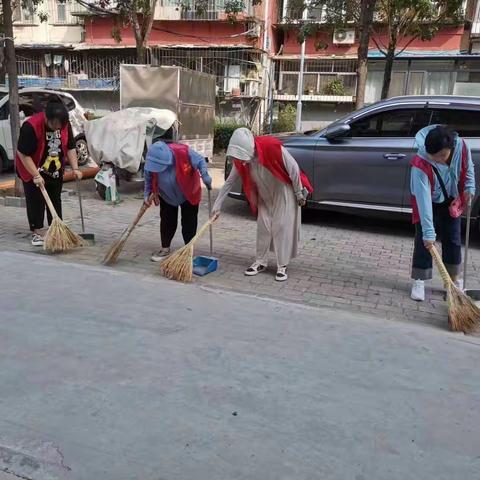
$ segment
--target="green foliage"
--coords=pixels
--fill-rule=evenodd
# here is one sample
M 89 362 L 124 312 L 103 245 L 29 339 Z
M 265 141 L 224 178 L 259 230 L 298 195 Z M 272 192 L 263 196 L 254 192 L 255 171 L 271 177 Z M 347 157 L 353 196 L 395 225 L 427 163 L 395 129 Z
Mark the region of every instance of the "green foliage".
M 241 127 L 245 127 L 246 125 L 239 123 L 234 120 L 228 120 L 222 121 L 216 120 L 214 128 L 214 147 L 215 151 L 219 151 L 226 150 L 231 137 L 233 133 L 236 129 Z
M 344 83 L 342 79 L 340 78 L 336 78 L 327 84 L 323 89 L 323 94 L 326 95 L 344 96 L 346 95 L 346 91 Z
M 280 109 L 277 120 L 274 121 L 272 125 L 272 132 L 275 133 L 287 132 L 291 132 L 295 131 L 296 113 L 296 107 L 291 104 L 287 104 Z

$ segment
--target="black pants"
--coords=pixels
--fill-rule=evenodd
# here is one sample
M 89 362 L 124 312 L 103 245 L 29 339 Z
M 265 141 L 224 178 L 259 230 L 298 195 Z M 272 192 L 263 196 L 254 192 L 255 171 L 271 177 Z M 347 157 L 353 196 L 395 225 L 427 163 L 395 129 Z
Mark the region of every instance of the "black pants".
M 45 211 L 47 211 L 48 226 L 52 221 L 52 217 L 50 212 L 46 205 L 44 198 L 39 188 L 31 181 L 29 182 L 23 182 L 23 185 L 25 194 L 27 214 L 29 225 L 31 231 L 42 229 L 44 225 Z M 53 204 L 58 215 L 62 218 L 62 212 L 61 195 L 63 184 L 63 177 L 61 174 L 57 179 L 46 175 L 42 175 L 45 181 L 45 188 Z
M 170 205 L 161 198 L 160 201 L 160 214 L 161 218 L 160 225 L 161 240 L 163 248 L 169 248 L 177 229 L 178 219 L 178 207 Z M 193 205 L 186 201 L 180 206 L 181 212 L 182 235 L 185 243 L 186 244 L 195 236 L 197 229 L 199 205 Z
M 452 218 L 449 213 L 448 207 L 433 204 L 433 212 L 434 226 L 438 237 L 441 241 L 442 245 L 442 259 L 448 271 L 451 276 L 458 276 L 461 268 L 461 218 Z M 432 278 L 432 259 L 431 255 L 424 245 L 422 236 L 423 235 L 421 226 L 419 222 L 416 226 L 415 240 L 412 267 L 412 279 L 429 280 Z

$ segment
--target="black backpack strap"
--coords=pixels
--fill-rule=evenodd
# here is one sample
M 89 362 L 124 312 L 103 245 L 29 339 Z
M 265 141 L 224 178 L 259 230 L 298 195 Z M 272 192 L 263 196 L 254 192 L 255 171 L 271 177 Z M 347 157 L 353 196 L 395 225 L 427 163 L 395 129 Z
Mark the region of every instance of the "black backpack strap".
M 444 196 L 444 200 L 445 202 L 449 201 L 450 198 L 448 194 L 444 183 L 442 178 L 439 173 L 436 167 L 432 164 L 432 168 L 439 182 Z

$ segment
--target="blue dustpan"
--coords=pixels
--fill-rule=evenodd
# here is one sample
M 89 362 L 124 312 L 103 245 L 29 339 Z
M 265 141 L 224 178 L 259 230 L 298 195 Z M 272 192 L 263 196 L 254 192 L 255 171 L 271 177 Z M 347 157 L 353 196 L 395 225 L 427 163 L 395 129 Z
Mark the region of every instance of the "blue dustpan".
M 193 273 L 198 276 L 203 276 L 209 273 L 216 271 L 218 267 L 218 260 L 214 257 L 202 256 L 198 256 L 193 259 Z
M 210 256 L 198 256 L 193 259 L 193 273 L 198 276 L 203 276 L 213 272 L 217 270 L 218 266 L 218 261 L 216 257 Z M 214 254 L 213 253 L 213 234 L 212 227 L 210 224 L 210 255 Z M 208 199 L 209 215 L 211 216 L 212 209 L 211 206 L 211 193 L 208 189 Z

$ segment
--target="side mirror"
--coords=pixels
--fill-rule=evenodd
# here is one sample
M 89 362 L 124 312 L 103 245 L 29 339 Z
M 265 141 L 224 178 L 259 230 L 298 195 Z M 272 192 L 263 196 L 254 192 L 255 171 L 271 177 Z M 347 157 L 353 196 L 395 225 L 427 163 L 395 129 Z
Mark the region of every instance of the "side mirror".
M 350 127 L 349 125 L 344 123 L 339 123 L 341 124 L 335 124 L 330 127 L 327 127 L 327 129 L 324 136 L 329 140 L 334 140 L 341 137 L 345 137 L 350 131 Z

